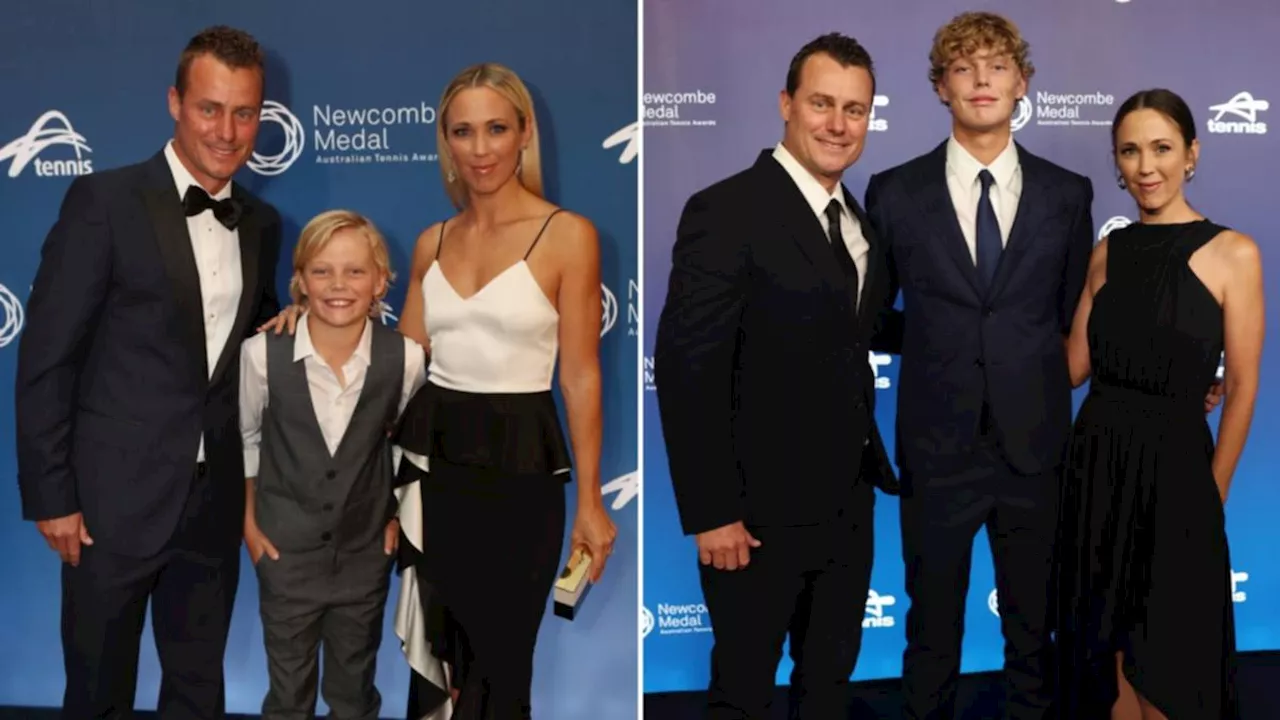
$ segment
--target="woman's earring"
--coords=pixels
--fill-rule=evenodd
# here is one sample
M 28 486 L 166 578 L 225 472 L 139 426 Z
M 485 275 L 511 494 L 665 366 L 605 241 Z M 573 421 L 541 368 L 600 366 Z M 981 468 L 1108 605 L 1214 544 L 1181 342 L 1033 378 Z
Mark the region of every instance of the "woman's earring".
M 1117 176 L 1117 184 L 1119 188 L 1123 190 L 1127 190 L 1127 184 L 1123 177 L 1124 176 Z
M 1188 168 L 1185 173 L 1185 181 L 1190 181 L 1194 178 L 1195 174 L 1195 170 L 1194 166 Z
M 447 182 L 451 184 L 456 181 L 456 175 L 454 171 L 450 170 L 447 174 L 446 178 Z

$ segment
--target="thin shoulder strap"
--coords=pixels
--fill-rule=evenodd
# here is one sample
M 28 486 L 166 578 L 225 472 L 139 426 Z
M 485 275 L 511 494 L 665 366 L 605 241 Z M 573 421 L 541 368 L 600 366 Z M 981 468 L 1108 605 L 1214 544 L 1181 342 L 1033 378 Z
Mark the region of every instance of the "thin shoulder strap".
M 539 241 L 553 217 L 562 211 L 562 208 L 557 208 L 547 217 L 537 235 L 528 249 L 524 257 L 525 261 L 529 257 Z
M 441 224 L 437 248 L 435 256 L 438 261 L 442 247 L 445 234 L 445 228 L 449 219 L 446 218 Z

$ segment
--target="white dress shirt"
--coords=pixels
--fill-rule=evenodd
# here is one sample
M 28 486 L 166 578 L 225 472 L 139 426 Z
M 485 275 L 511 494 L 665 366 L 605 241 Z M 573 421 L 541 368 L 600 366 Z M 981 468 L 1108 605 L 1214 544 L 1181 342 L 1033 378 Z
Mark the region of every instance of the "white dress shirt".
M 976 243 L 977 210 L 982 188 L 978 173 L 985 168 L 991 172 L 994 181 L 990 188 L 989 195 L 1001 234 L 1002 246 L 1007 245 L 1009 234 L 1015 219 L 1022 188 L 1022 173 L 1015 144 L 1012 139 L 989 166 L 982 166 L 952 135 L 946 146 L 946 179 L 956 216 L 972 258 L 977 264 Z
M 859 304 L 864 291 L 870 247 L 862 233 L 860 224 L 846 204 L 843 185 L 838 183 L 832 192 L 828 192 L 794 157 L 781 142 L 775 148 L 773 156 L 794 181 L 820 222 L 826 236 L 830 239 L 830 229 L 825 210 L 833 199 L 837 201 L 842 209 L 840 217 L 840 228 L 843 240 L 857 268 L 859 279 L 858 288 Z
M 354 352 L 341 368 L 345 386 L 339 382 L 337 375 L 316 352 L 309 336 L 308 314 L 304 313 L 296 324 L 293 359 L 304 363 L 313 409 L 330 455 L 334 455 L 350 422 L 362 391 L 371 360 L 372 320 L 367 320 L 363 334 Z M 256 477 L 258 472 L 263 412 L 268 404 L 266 333 L 259 333 L 243 343 L 241 351 L 240 404 L 240 419 L 246 477 Z M 403 411 L 409 399 L 426 381 L 425 353 L 420 345 L 408 338 L 402 338 L 405 344 L 404 377 L 397 415 Z M 393 452 L 393 464 L 398 465 L 398 454 Z
M 207 369 L 210 379 L 233 328 L 243 288 L 238 231 L 228 229 L 216 220 L 212 210 L 206 210 L 197 215 L 186 218 L 199 280 L 206 347 Z M 164 152 L 174 179 L 179 198 L 183 197 L 191 185 L 200 186 L 178 159 L 171 140 L 166 146 Z M 232 184 L 228 182 L 217 194 L 212 196 L 215 201 L 230 198 Z M 202 433 L 196 462 L 205 461 L 205 441 Z

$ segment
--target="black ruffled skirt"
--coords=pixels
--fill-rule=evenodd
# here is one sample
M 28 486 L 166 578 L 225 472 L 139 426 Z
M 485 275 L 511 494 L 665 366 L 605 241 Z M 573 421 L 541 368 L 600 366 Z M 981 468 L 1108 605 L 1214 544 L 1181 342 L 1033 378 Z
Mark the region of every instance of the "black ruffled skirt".
M 453 686 L 461 691 L 453 719 L 529 718 L 534 644 L 560 562 L 565 532 L 565 484 L 571 479 L 571 458 L 551 392 L 504 394 L 458 392 L 428 383 L 409 402 L 393 438 L 402 450 L 427 459 L 427 471 L 406 457 L 400 464 L 397 485 L 417 484 L 422 506 L 422 538 L 401 537 L 399 564 L 416 568 L 425 629 L 433 654 L 451 666 Z M 438 689 L 411 688 L 409 718 L 426 716 L 425 708 L 440 701 Z

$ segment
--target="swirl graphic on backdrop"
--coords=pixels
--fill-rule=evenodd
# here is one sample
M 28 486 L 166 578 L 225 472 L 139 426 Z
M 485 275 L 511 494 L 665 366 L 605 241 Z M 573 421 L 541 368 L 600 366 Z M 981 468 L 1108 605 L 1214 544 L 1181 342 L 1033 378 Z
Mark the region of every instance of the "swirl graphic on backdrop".
M 602 326 L 600 337 L 602 337 L 612 329 L 616 323 L 619 309 L 617 299 L 610 289 L 602 283 L 601 285 L 602 293 Z
M 16 339 L 24 324 L 24 313 L 22 305 L 18 298 L 3 285 L 0 285 L 0 349 Z
M 266 100 L 260 112 L 260 122 L 273 123 L 281 128 L 285 137 L 284 146 L 279 153 L 272 155 L 261 154 L 255 150 L 247 164 L 249 168 L 260 175 L 273 176 L 283 173 L 301 156 L 305 143 L 305 133 L 300 121 L 287 107 L 275 101 Z
M 627 164 L 634 160 L 639 151 L 638 139 L 639 127 L 639 122 L 633 122 L 607 137 L 602 144 L 602 148 L 609 149 L 621 144 L 625 143 L 619 160 L 620 164 Z
M 54 145 L 67 145 L 74 149 L 77 162 L 83 161 L 83 153 L 93 153 L 85 137 L 74 130 L 66 115 L 57 110 L 49 110 L 42 114 L 31 126 L 26 134 L 11 141 L 0 149 L 0 161 L 11 160 L 8 175 L 12 178 L 17 177 L 30 161 L 47 148 Z M 53 122 L 59 123 L 61 127 L 46 127 Z
M 611 506 L 612 510 L 620 510 L 637 497 L 640 491 L 640 477 L 638 471 L 634 471 L 615 478 L 602 486 L 601 491 L 602 497 L 616 492 L 616 496 Z
M 1032 119 L 1033 109 L 1030 99 L 1025 96 L 1017 102 L 1011 121 L 1011 131 L 1016 132 L 1023 128 Z
M 641 605 L 641 639 L 647 637 L 653 629 L 655 624 L 655 619 L 651 611 L 646 607 Z
M 1114 231 L 1131 224 L 1132 222 L 1129 218 L 1122 216 L 1113 216 L 1106 221 L 1101 227 L 1098 233 L 1096 240 L 1100 242 L 1104 238 Z
M 1000 616 L 998 598 L 998 591 L 994 588 L 989 595 L 987 601 L 988 608 L 992 613 L 998 617 Z

